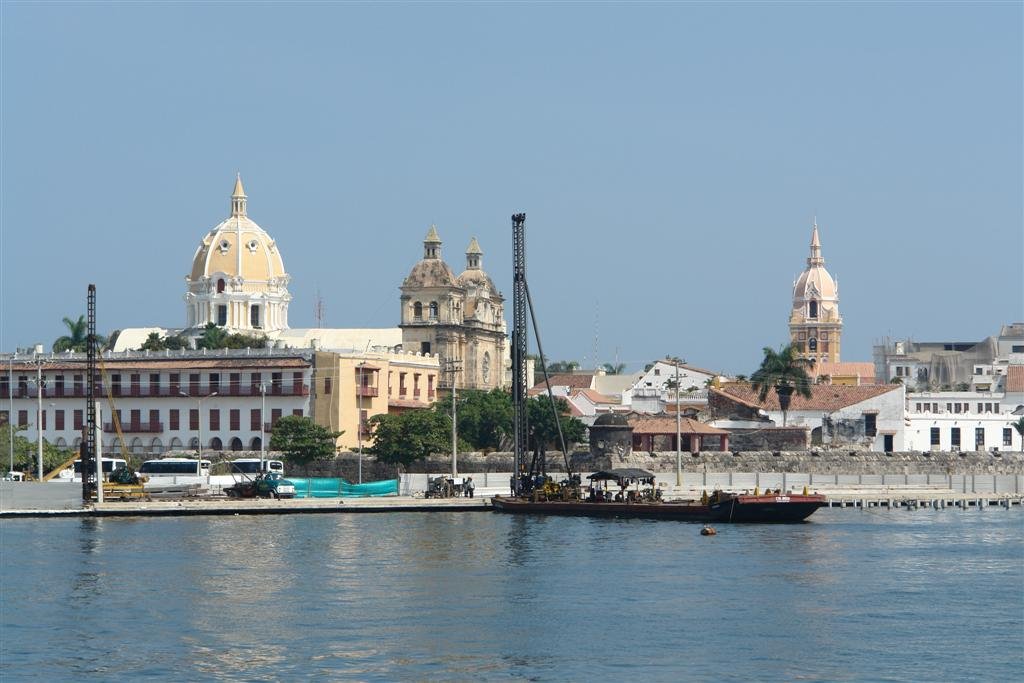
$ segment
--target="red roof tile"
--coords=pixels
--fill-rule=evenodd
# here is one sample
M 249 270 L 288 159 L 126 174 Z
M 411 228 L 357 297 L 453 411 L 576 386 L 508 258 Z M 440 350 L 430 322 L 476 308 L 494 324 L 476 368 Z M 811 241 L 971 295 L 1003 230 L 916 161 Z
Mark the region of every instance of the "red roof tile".
M 633 430 L 634 434 L 676 434 L 676 415 L 649 415 L 634 413 L 627 417 L 629 423 Z M 730 432 L 719 429 L 684 416 L 680 421 L 681 434 L 725 435 Z
M 789 411 L 812 410 L 833 411 L 900 389 L 898 384 L 849 386 L 848 385 L 813 385 L 811 389 L 812 395 L 810 399 L 794 394 L 790 406 Z M 757 393 L 753 391 L 749 385 L 730 384 L 725 386 L 720 390 L 710 389 L 714 392 L 748 406 L 774 411 L 781 410 L 775 391 L 770 392 L 763 402 L 759 400 Z
M 565 373 L 561 374 L 549 375 L 549 382 L 552 387 L 559 386 L 582 389 L 588 389 L 592 388 L 594 374 L 574 374 Z M 546 386 L 542 376 L 535 386 Z
M 1015 393 L 1024 392 L 1024 365 L 1010 365 L 1007 369 L 1007 375 L 1005 385 L 1005 392 Z

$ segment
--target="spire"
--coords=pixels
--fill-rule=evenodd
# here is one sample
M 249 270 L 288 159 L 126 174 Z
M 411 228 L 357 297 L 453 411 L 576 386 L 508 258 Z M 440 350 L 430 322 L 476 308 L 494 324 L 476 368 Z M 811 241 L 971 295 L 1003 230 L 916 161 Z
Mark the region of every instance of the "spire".
M 231 198 L 232 200 L 231 206 L 232 206 L 231 217 L 246 216 L 246 203 L 247 199 L 239 173 L 236 175 L 236 181 L 233 193 Z
M 812 233 L 810 248 L 810 256 L 807 260 L 808 267 L 823 266 L 825 261 L 821 255 L 821 248 L 818 227 L 815 216 Z
M 432 224 L 424 240 L 424 259 L 436 259 L 440 258 L 440 248 L 442 243 L 440 238 L 436 229 L 436 225 Z
M 466 250 L 467 264 L 467 270 L 479 270 L 481 267 L 481 260 L 483 253 L 475 236 L 474 236 Z

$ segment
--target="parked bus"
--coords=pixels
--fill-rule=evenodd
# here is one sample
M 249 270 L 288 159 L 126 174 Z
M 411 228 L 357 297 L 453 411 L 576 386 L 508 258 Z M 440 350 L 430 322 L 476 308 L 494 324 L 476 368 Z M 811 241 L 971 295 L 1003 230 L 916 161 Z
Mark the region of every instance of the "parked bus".
M 272 472 L 284 476 L 284 469 L 283 462 L 279 460 L 263 459 L 262 461 L 258 458 L 245 458 L 229 461 L 229 472 L 234 475 L 245 475 L 253 477 L 261 472 Z
M 205 459 L 198 461 L 194 459 L 172 457 L 145 461 L 137 472 L 141 476 L 148 477 L 150 484 L 208 484 L 210 473 L 210 461 Z

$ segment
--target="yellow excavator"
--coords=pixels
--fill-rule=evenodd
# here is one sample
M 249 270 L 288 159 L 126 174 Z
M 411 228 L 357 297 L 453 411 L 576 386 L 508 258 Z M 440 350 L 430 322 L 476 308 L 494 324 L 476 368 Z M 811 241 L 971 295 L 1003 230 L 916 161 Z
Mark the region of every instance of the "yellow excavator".
M 124 479 L 124 483 L 113 481 L 113 471 L 111 474 L 112 480 L 103 482 L 104 497 L 117 498 L 124 500 L 135 498 L 143 498 L 147 495 L 143 492 L 143 486 L 132 472 L 131 477 L 119 477 Z M 112 419 L 111 420 L 118 438 L 121 453 L 128 453 L 127 445 L 123 434 L 110 383 L 107 380 L 107 374 L 101 355 L 98 360 L 102 384 L 105 388 Z M 49 481 L 59 475 L 61 471 L 73 466 L 74 462 L 80 459 L 82 453 L 78 451 L 67 460 L 43 476 L 43 481 Z

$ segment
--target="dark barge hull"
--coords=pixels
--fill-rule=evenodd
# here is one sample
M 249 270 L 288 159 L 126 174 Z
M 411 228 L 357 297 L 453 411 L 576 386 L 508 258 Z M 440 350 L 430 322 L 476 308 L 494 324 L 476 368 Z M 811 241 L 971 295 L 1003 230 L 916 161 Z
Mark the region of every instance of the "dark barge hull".
M 740 495 L 709 504 L 693 501 L 645 503 L 570 501 L 538 501 L 502 496 L 494 496 L 491 501 L 494 511 L 506 513 L 604 517 L 662 519 L 697 522 L 793 523 L 803 521 L 819 508 L 827 504 L 825 497 L 816 495 L 758 496 Z

